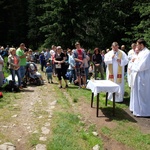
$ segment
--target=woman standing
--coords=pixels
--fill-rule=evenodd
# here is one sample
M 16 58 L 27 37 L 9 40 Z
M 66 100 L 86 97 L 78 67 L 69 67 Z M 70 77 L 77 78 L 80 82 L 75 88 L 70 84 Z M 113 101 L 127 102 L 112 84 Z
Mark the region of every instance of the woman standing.
M 3 84 L 4 77 L 3 70 L 4 61 L 1 55 L 0 56 L 0 88 Z
M 8 59 L 9 67 L 8 67 L 10 70 L 11 76 L 12 74 L 12 79 L 14 82 L 14 84 L 16 84 L 15 77 L 16 74 L 18 78 L 18 86 L 21 90 L 22 89 L 21 82 L 21 78 L 19 69 L 20 67 L 19 62 L 20 64 L 20 59 L 19 58 L 16 54 L 16 49 L 14 48 L 10 48 L 9 51 L 10 55 L 9 53 Z
M 95 80 L 98 76 L 98 73 L 101 73 L 101 78 L 103 81 L 104 77 L 104 73 L 102 63 L 102 56 L 101 56 L 99 48 L 96 47 L 94 50 L 94 54 L 92 56 L 92 61 L 94 65 L 95 73 Z
M 62 88 L 62 76 L 66 84 L 65 88 L 67 88 L 68 87 L 66 75 L 65 76 L 66 73 L 65 68 L 64 64 L 65 66 L 65 59 L 66 59 L 65 55 L 62 51 L 62 50 L 61 46 L 58 46 L 57 49 L 57 51 L 56 51 L 54 60 L 56 69 L 57 75 L 59 82 L 60 85 L 59 88 Z

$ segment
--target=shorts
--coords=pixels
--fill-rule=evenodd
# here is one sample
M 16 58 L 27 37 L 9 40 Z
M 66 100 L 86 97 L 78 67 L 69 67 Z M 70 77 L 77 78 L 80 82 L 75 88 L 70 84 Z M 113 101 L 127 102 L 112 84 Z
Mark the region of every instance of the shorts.
M 83 67 L 81 68 L 76 68 L 76 75 L 79 76 L 85 76 L 86 75 L 85 72 L 85 68 Z
M 47 73 L 47 77 L 48 81 L 50 79 L 52 79 L 52 73 Z

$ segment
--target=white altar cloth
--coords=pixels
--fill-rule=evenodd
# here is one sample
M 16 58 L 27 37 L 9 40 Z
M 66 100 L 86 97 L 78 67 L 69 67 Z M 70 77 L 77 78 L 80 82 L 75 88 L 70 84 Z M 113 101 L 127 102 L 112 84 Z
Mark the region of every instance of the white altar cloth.
M 119 91 L 119 85 L 118 85 L 115 83 L 109 80 L 90 80 L 87 85 L 86 88 L 91 90 L 92 92 L 92 94 L 93 92 L 95 97 L 98 93 L 103 92 L 118 93 Z

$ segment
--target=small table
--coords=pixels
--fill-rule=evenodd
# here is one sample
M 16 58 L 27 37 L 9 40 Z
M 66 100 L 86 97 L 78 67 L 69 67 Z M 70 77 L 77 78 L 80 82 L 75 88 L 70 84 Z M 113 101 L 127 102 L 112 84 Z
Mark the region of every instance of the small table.
M 94 96 L 97 96 L 97 116 L 98 118 L 99 110 L 99 93 L 102 92 L 106 92 L 106 101 L 105 105 L 107 106 L 108 96 L 108 92 L 113 93 L 113 117 L 115 114 L 115 92 L 118 92 L 119 90 L 119 85 L 118 85 L 115 83 L 109 80 L 90 80 L 88 83 L 86 88 L 91 90 L 92 92 L 91 103 L 91 107 L 93 107 L 93 100 Z

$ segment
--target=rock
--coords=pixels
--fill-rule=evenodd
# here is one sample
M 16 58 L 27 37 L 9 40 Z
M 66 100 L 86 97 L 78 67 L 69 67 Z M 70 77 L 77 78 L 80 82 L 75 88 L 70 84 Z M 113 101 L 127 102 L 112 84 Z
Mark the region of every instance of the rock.
M 94 146 L 92 150 L 100 150 L 100 146 L 98 144 Z
M 39 118 L 43 118 L 43 116 L 39 116 L 38 118 L 41 119 Z
M 50 106 L 50 109 L 54 109 L 56 107 L 54 106 Z
M 33 133 L 34 134 L 39 133 L 36 129 Z
M 19 115 L 15 114 L 17 115 L 13 115 L 12 118 L 15 118 Z
M 95 136 L 98 136 L 98 133 L 97 132 L 93 132 L 91 133 Z
M 40 137 L 39 140 L 42 141 L 46 141 L 47 139 L 47 137 Z
M 51 102 L 50 105 L 56 105 L 57 101 L 56 99 L 55 101 Z
M 50 126 L 50 124 L 51 123 L 47 122 L 45 124 L 46 127 Z
M 37 146 L 36 144 L 36 150 L 46 150 L 46 145 L 42 144 L 38 144 Z
M 0 146 L 0 150 L 16 150 L 16 148 L 12 143 L 8 142 L 6 143 L 5 143 L 1 145 Z
M 47 135 L 45 134 L 49 134 L 50 130 L 45 127 L 42 127 L 41 130 L 42 130 L 42 134 Z

